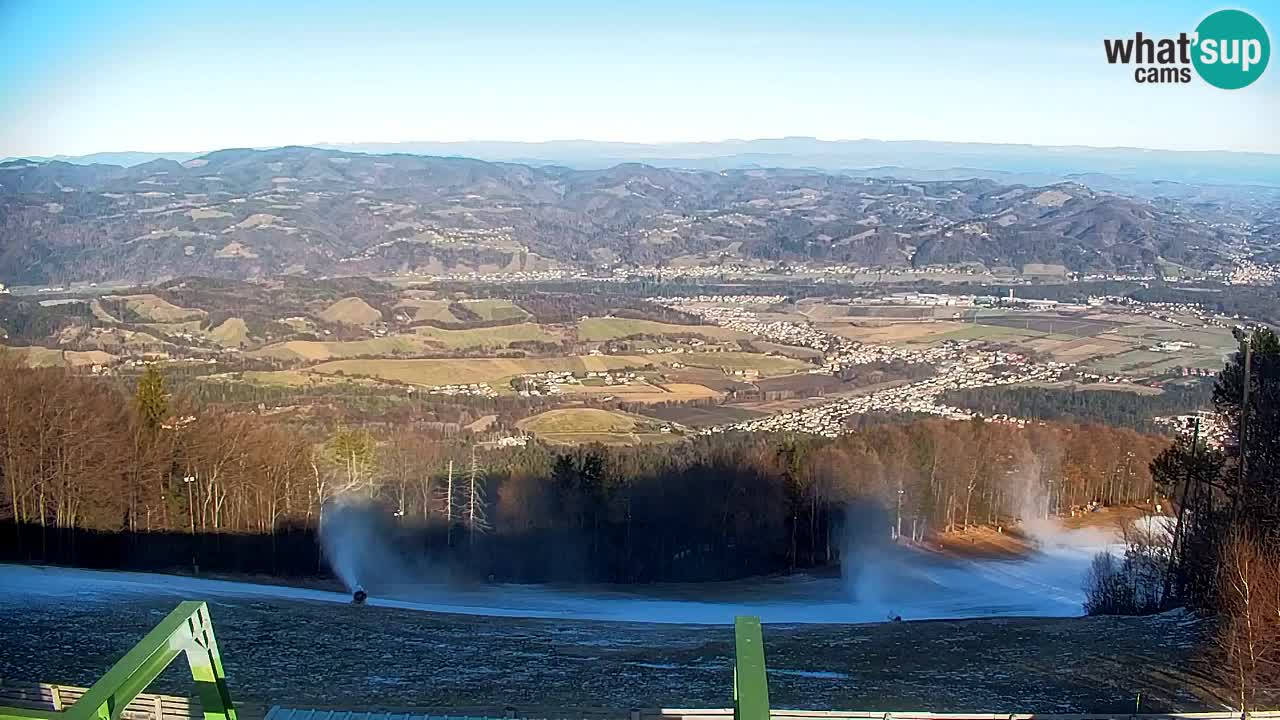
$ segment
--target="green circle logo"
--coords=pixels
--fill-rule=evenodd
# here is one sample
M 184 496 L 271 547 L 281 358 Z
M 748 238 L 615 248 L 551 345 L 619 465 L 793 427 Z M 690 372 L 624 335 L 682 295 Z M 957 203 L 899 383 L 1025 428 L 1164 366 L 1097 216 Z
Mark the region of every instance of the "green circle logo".
M 1258 20 L 1248 13 L 1238 10 L 1222 10 L 1213 13 L 1201 21 L 1196 30 L 1198 37 L 1192 60 L 1199 75 L 1209 84 L 1222 89 L 1239 89 L 1250 85 L 1261 76 L 1269 61 L 1270 45 L 1266 30 Z

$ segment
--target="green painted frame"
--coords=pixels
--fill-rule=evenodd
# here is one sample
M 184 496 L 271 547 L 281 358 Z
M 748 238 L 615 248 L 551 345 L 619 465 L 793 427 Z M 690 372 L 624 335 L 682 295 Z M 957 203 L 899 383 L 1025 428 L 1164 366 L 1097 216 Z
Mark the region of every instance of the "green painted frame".
M 185 654 L 202 708 L 205 720 L 237 720 L 237 715 L 229 693 L 217 644 L 206 603 L 198 601 L 185 601 L 169 614 L 70 707 L 61 711 L 0 707 L 0 720 L 118 720 L 126 707 L 180 654 Z
M 735 618 L 736 661 L 734 671 L 734 720 L 770 720 L 770 707 L 761 623 L 758 617 L 740 616 Z

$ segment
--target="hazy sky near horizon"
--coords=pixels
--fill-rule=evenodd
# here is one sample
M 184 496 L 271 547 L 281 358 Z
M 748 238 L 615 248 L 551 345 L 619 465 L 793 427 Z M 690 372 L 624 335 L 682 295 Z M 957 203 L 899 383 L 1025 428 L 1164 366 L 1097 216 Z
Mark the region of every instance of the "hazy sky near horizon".
M 1086 0 L 1059 3 L 896 0 L 892 2 L 647 0 L 643 2 L 274 2 L 231 0 L 206 3 L 0 0 L 0 156 L 83 154 L 104 151 L 196 151 L 231 147 L 354 142 L 578 139 L 647 142 L 741 139 L 805 135 L 829 139 L 927 140 L 1280 152 L 1280 62 L 1274 61 L 1259 81 L 1244 90 L 1222 91 L 1196 80 L 1190 85 L 1139 85 L 1131 67 L 1106 64 L 1102 39 L 1189 32 L 1218 5 L 1180 0 L 1125 2 Z M 1266 24 L 1276 46 L 1280 6 L 1254 0 L 1242 5 Z

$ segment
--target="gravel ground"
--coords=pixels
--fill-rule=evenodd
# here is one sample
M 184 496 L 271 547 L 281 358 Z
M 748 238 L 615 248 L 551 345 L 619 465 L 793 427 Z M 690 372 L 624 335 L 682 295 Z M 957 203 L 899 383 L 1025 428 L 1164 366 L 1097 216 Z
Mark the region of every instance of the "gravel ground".
M 209 603 L 234 698 L 244 703 L 373 708 L 516 709 L 523 713 L 564 709 L 656 707 L 729 707 L 732 703 L 732 630 L 728 627 L 498 618 L 287 600 L 219 598 Z M 1030 712 L 1132 712 L 1139 693 L 1143 712 L 1217 710 L 1204 666 L 1192 661 L 1204 630 L 1191 616 L 1177 612 L 1149 618 L 1003 619 L 907 622 L 858 625 L 766 625 L 764 632 L 773 706 L 811 709 Z M 89 685 L 176 604 L 171 598 L 111 598 L 88 593 L 82 597 L 37 602 L 0 599 L 0 679 Z M 180 661 L 152 686 L 156 691 L 188 695 L 191 681 Z

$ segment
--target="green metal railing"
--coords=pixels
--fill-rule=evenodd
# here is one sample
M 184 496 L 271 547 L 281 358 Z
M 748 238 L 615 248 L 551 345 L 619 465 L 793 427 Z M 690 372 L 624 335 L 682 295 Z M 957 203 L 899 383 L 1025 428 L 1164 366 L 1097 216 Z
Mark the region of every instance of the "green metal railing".
M 192 675 L 205 720 L 238 720 L 227 686 L 224 672 L 207 606 L 204 602 L 188 601 L 182 603 L 136 645 L 71 706 L 62 710 L 42 710 L 0 707 L 0 720 L 119 720 L 126 707 L 180 654 L 185 654 Z
M 735 619 L 736 661 L 734 671 L 734 720 L 770 720 L 770 709 L 761 622 L 758 617 L 740 616 Z

